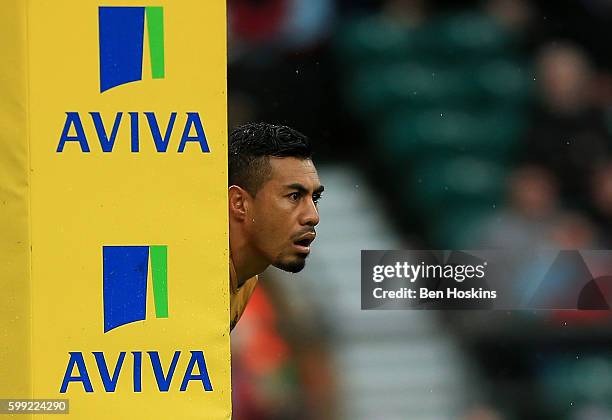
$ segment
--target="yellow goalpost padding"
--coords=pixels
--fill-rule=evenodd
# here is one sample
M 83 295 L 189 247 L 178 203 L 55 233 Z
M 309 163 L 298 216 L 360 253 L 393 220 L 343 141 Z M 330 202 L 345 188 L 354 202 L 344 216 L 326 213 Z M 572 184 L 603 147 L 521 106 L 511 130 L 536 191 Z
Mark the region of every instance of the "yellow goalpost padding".
M 231 415 L 228 262 L 226 68 L 226 1 L 171 0 L 147 1 L 125 0 L 5 0 L 0 15 L 0 45 L 4 62 L 0 69 L 0 236 L 0 400 L 52 399 L 68 400 L 68 419 L 229 419 Z M 30 418 L 47 417 L 46 411 L 30 411 Z

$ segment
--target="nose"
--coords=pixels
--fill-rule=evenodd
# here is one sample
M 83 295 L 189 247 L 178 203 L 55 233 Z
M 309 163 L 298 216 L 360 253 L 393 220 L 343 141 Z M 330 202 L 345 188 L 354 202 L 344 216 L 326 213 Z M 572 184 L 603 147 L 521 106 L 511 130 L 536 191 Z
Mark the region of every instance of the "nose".
M 318 208 L 312 200 L 305 200 L 305 207 L 302 213 L 300 222 L 302 225 L 306 225 L 314 227 L 318 224 L 320 220 L 319 215 Z

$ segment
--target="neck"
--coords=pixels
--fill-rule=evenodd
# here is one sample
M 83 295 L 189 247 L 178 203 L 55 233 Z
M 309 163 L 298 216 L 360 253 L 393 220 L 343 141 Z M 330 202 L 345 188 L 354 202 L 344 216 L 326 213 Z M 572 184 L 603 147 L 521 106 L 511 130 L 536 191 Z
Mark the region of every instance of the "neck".
M 237 286 L 240 287 L 250 278 L 261 273 L 267 268 L 269 264 L 261 259 L 252 248 L 243 230 L 230 221 L 229 237 L 230 247 L 230 255 L 233 262 L 237 277 Z

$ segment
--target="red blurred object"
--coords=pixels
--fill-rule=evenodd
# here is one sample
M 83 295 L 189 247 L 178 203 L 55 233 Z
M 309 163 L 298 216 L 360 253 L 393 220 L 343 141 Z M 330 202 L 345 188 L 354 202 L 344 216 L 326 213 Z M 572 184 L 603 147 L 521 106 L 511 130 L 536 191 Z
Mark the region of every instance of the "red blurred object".
M 556 323 L 560 323 L 567 322 L 569 326 L 578 325 L 585 325 L 589 324 L 593 325 L 602 324 L 609 324 L 612 320 L 612 313 L 608 310 L 557 310 L 552 312 L 551 319 Z
M 264 287 L 257 287 L 254 292 L 244 313 L 239 323 L 232 334 L 232 382 L 234 405 L 233 420 L 250 420 L 288 418 L 285 414 L 287 399 L 292 400 L 291 392 L 295 384 L 291 383 L 291 376 L 286 373 L 292 369 L 295 363 L 286 340 L 281 334 L 277 325 L 278 317 L 277 312 Z
M 250 331 L 242 345 L 244 351 L 239 353 L 242 365 L 253 374 L 258 375 L 263 375 L 270 374 L 281 365 L 288 361 L 290 355 L 289 348 L 286 342 L 280 334 L 277 327 L 277 314 L 263 288 L 260 287 L 255 290 L 247 308 L 243 316 L 246 318 Z
M 250 41 L 259 42 L 269 40 L 279 33 L 287 11 L 287 7 L 286 0 L 230 0 L 228 9 L 233 32 L 240 37 Z

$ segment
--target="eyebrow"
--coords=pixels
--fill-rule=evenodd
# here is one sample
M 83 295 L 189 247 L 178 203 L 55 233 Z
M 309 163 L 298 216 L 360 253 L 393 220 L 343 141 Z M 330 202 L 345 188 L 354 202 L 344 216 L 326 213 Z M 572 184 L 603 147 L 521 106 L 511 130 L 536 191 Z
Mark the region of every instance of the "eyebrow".
M 293 183 L 286 186 L 286 188 L 290 189 L 294 189 L 304 194 L 308 194 L 308 189 L 301 184 L 297 183 Z M 319 194 L 323 192 L 324 191 L 324 187 L 325 186 L 321 185 L 320 186 L 316 188 L 313 192 L 313 194 Z

